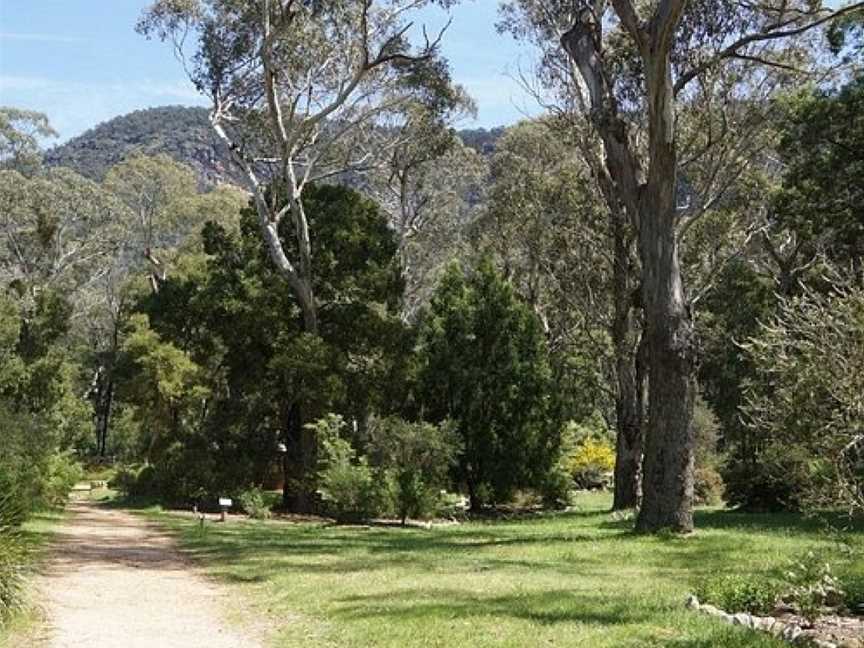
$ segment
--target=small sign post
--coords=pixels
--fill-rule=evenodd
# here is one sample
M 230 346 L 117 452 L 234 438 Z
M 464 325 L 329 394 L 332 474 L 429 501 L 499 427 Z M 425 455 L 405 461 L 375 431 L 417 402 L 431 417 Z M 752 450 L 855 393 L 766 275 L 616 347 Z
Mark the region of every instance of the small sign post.
M 219 505 L 221 509 L 221 522 L 226 522 L 228 509 L 233 505 L 233 501 L 229 498 L 221 497 L 219 499 Z

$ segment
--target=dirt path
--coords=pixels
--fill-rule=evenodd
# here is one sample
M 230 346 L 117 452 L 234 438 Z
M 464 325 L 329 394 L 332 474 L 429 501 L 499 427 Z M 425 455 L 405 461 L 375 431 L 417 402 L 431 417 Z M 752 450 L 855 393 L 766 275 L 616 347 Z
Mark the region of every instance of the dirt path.
M 224 621 L 230 607 L 225 594 L 218 586 L 202 578 L 177 551 L 171 538 L 133 515 L 84 502 L 71 503 L 69 520 L 59 529 L 51 550 L 52 554 L 40 583 L 47 621 L 45 645 L 56 648 L 258 648 L 261 643 Z

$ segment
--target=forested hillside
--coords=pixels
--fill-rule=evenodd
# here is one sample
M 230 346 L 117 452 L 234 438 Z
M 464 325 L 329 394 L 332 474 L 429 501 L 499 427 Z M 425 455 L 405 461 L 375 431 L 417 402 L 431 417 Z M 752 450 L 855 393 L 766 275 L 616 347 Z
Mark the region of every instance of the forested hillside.
M 208 110 L 204 108 L 180 106 L 165 106 L 136 111 L 113 118 L 60 145 L 45 151 L 44 165 L 68 167 L 93 180 L 101 180 L 109 168 L 133 154 L 155 155 L 166 154 L 176 161 L 190 166 L 196 173 L 203 186 L 210 186 L 225 182 L 242 185 L 242 180 L 232 162 L 226 145 L 218 139 L 209 121 Z M 499 127 L 491 129 L 466 129 L 457 132 L 465 144 L 483 155 L 490 155 L 505 129 Z
M 102 180 L 109 168 L 133 154 L 153 155 L 162 153 L 193 168 L 203 184 L 212 185 L 222 182 L 234 182 L 236 173 L 231 164 L 228 149 L 216 136 L 208 120 L 208 112 L 205 108 L 174 106 L 167 106 L 136 111 L 116 117 L 93 128 L 61 145 L 48 150 L 45 155 L 45 165 L 50 166 L 62 166 L 74 169 L 82 175 L 94 180 Z

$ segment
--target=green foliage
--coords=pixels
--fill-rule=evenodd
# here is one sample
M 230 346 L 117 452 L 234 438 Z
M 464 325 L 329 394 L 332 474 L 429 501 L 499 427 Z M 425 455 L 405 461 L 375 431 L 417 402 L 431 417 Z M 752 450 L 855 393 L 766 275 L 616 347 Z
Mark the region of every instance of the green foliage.
M 237 498 L 241 509 L 250 517 L 254 519 L 269 519 L 271 516 L 271 510 L 266 500 L 265 493 L 258 487 L 251 487 L 242 491 Z
M 434 516 L 438 511 L 442 490 L 448 486 L 450 469 L 456 464 L 461 447 L 460 440 L 449 421 L 436 426 L 426 423 L 411 423 L 395 416 L 374 421 L 369 431 L 368 452 L 372 464 L 386 472 L 395 486 L 395 508 L 397 514 L 404 524 L 409 517 L 422 519 Z
M 858 573 L 849 573 L 839 577 L 839 588 L 844 594 L 844 603 L 847 609 L 855 612 L 859 614 L 864 610 L 864 574 Z
M 37 171 L 41 165 L 42 157 L 39 138 L 57 137 L 57 134 L 50 125 L 47 116 L 42 113 L 10 107 L 0 107 L 0 170 L 14 170 L 25 175 L 30 175 Z
M 2 630 L 6 622 L 12 614 L 21 610 L 24 602 L 24 581 L 25 547 L 20 536 L 19 526 L 22 515 L 19 502 L 6 491 L 0 491 L 0 630 Z
M 745 346 L 760 374 L 750 384 L 747 404 L 743 409 L 746 422 L 759 442 L 758 458 L 766 467 L 757 471 L 775 482 L 793 502 L 812 508 L 841 506 L 853 513 L 864 510 L 864 380 L 861 368 L 864 364 L 864 290 L 838 287 L 833 293 L 823 294 L 807 291 L 802 296 L 784 300 L 775 319 Z
M 833 573 L 831 565 L 827 557 L 822 554 L 813 551 L 809 551 L 791 565 L 784 575 L 789 587 L 784 598 L 795 606 L 796 610 L 808 621 L 812 623 L 819 617 L 825 607 L 836 607 L 844 601 L 844 593 L 839 582 Z
M 780 225 L 787 227 L 805 244 L 821 251 L 836 262 L 853 264 L 857 272 L 861 272 L 861 252 L 864 241 L 864 211 L 859 180 L 864 174 L 864 75 L 860 75 L 839 89 L 805 89 L 789 96 L 783 104 L 782 129 L 779 151 L 785 166 L 782 186 L 775 197 L 775 209 Z M 823 245 L 820 239 L 828 239 L 829 245 Z
M 378 507 L 381 481 L 377 478 L 365 457 L 360 457 L 349 441 L 341 436 L 345 427 L 343 419 L 337 415 L 331 414 L 311 424 L 314 428 L 320 445 L 319 454 L 320 459 L 319 488 L 327 511 L 341 522 L 347 522 L 365 520 L 380 512 Z
M 131 498 L 152 497 L 158 494 L 157 483 L 157 473 L 154 467 L 150 465 L 139 466 L 135 465 L 124 465 L 119 468 L 110 482 L 109 486 L 118 490 Z
M 718 505 L 722 503 L 725 492 L 725 483 L 721 474 L 714 466 L 703 466 L 695 468 L 694 477 L 694 500 L 697 504 L 714 505 Z
M 712 604 L 729 613 L 745 612 L 756 615 L 767 615 L 773 612 L 783 592 L 783 587 L 780 583 L 768 579 L 763 575 L 722 575 L 705 579 L 696 589 L 695 593 L 700 602 Z
M 518 300 L 512 288 L 495 270 L 487 258 L 469 277 L 455 264 L 447 270 L 421 323 L 419 358 L 419 394 L 424 418 L 436 422 L 451 420 L 465 447 L 455 471 L 457 479 L 466 485 L 474 509 L 490 501 L 506 501 L 515 488 L 538 486 L 558 457 L 560 425 L 555 419 L 551 398 L 553 389 L 545 342 L 539 322 L 529 308 Z
M 79 395 L 81 389 L 74 363 L 62 346 L 71 313 L 63 297 L 46 290 L 32 304 L 0 293 L 0 428 L 4 440 L 0 444 L 0 490 L 11 500 L 22 519 L 35 510 L 55 506 L 64 502 L 72 486 L 81 476 L 81 469 L 70 453 L 86 433 L 89 422 L 89 411 Z
M 703 398 L 699 396 L 696 400 L 692 424 L 696 439 L 694 485 L 694 499 L 697 504 L 717 505 L 722 502 L 725 492 L 725 485 L 720 470 L 723 458 L 718 451 L 718 446 L 720 435 L 719 423 L 713 412 Z
M 245 208 L 237 223 L 208 223 L 203 229 L 203 252 L 190 249 L 179 255 L 157 294 L 141 294 L 124 333 L 125 341 L 117 372 L 132 446 L 144 447 L 138 458 L 149 456 L 158 474 L 158 487 L 178 503 L 240 491 L 270 472 L 280 442 L 287 446 L 289 463 L 300 456 L 302 423 L 331 410 L 364 421 L 369 410 L 383 410 L 405 401 L 405 365 L 411 337 L 396 314 L 401 288 L 394 237 L 378 207 L 352 191 L 337 187 L 309 187 L 306 191 L 306 209 L 317 234 L 313 242 L 317 297 L 322 301 L 319 336 L 302 331 L 296 299 L 283 283 L 261 240 L 254 210 Z M 294 234 L 285 230 L 287 249 Z M 289 470 L 289 491 L 293 486 L 293 470 Z
M 84 479 L 84 469 L 80 462 L 73 457 L 69 452 L 51 455 L 48 459 L 42 477 L 43 482 L 41 496 L 41 502 L 50 507 L 59 507 L 65 504 L 74 485 Z

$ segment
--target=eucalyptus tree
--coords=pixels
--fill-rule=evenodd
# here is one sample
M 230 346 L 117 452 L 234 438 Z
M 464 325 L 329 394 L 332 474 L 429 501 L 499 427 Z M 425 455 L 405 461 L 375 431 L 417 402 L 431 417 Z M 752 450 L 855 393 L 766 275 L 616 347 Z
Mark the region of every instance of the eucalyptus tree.
M 0 171 L 0 280 L 17 293 L 24 303 L 33 303 L 41 292 L 52 290 L 71 296 L 96 283 L 105 272 L 116 249 L 117 225 L 125 219 L 126 208 L 122 203 L 96 183 L 67 169 L 59 168 L 27 179 L 16 171 Z
M 189 232 L 189 223 L 182 223 L 180 202 L 197 194 L 197 183 L 194 172 L 188 167 L 175 161 L 164 153 L 154 156 L 134 155 L 109 169 L 103 185 L 127 206 L 134 219 L 127 223 L 127 233 L 125 238 L 129 248 L 123 251 L 127 254 L 139 255 L 148 261 L 152 268 L 150 279 L 152 290 L 157 291 L 167 275 L 165 264 L 157 255 L 156 247 L 169 247 L 181 240 L 184 229 Z M 124 259 L 125 264 L 133 265 L 132 259 Z
M 399 256 L 406 285 L 403 307 L 403 318 L 413 318 L 421 306 L 428 301 L 437 278 L 447 262 L 458 256 L 464 246 L 464 234 L 482 200 L 483 187 L 487 174 L 487 164 L 480 154 L 463 144 L 456 132 L 439 116 L 427 110 L 416 111 L 402 144 L 395 148 L 388 166 L 370 175 L 364 187 L 389 214 L 399 245 Z M 461 114 L 473 111 L 473 104 L 465 96 L 454 107 L 447 121 L 453 121 Z
M 712 1 L 661 0 L 656 3 L 635 3 L 630 0 L 566 0 L 513 0 L 505 4 L 504 27 L 541 45 L 541 81 L 563 81 L 572 110 L 585 116 L 602 144 L 602 154 L 594 171 L 603 177 L 634 227 L 642 267 L 640 297 L 644 313 L 649 387 L 644 466 L 643 499 L 636 525 L 638 530 L 651 531 L 668 528 L 686 533 L 692 529 L 694 438 L 691 422 L 695 394 L 696 348 L 691 308 L 682 273 L 679 250 L 683 226 L 680 177 L 680 141 L 676 113 L 712 76 L 732 66 L 740 70 L 795 69 L 795 61 L 787 60 L 788 40 L 802 38 L 807 32 L 864 6 L 860 3 L 831 11 L 814 2 L 776 2 L 766 0 L 741 6 Z
M 403 140 L 409 107 L 421 104 L 442 110 L 455 98 L 445 63 L 436 55 L 440 38 L 424 35 L 422 44 L 415 48 L 410 44 L 410 14 L 433 0 L 339 0 L 328 2 L 207 0 L 182 2 L 158 0 L 146 11 L 138 25 L 139 32 L 170 40 L 182 57 L 185 37 L 192 32 L 198 36 L 196 55 L 185 63 L 192 82 L 212 103 L 211 122 L 218 136 L 228 144 L 236 164 L 242 169 L 246 186 L 253 196 L 261 231 L 272 259 L 300 305 L 305 332 L 318 332 L 318 307 L 313 290 L 311 233 L 302 198 L 309 183 L 365 172 L 386 163 L 389 154 Z M 278 232 L 280 221 L 289 217 L 296 242 L 296 256 L 292 258 Z M 451 0 L 438 0 L 438 4 L 449 5 Z M 278 191 L 267 191 L 271 185 L 280 187 Z
M 168 277 L 169 269 L 181 251 L 201 247 L 200 229 L 210 220 L 236 230 L 240 212 L 249 202 L 245 192 L 230 186 L 222 186 L 200 194 L 194 171 L 165 155 L 133 155 L 112 167 L 106 173 L 102 186 L 126 208 L 118 217 L 113 231 L 115 251 L 100 279 L 79 303 L 92 353 L 93 375 L 89 395 L 94 404 L 96 431 L 96 453 L 102 456 L 107 455 L 117 387 L 115 370 L 124 340 L 122 335 L 130 310 L 130 294 L 134 293 L 137 281 L 146 275 L 151 291 L 157 293 Z
M 13 107 L 0 107 L 0 169 L 7 170 L 14 170 L 26 175 L 32 174 L 41 167 L 42 156 L 40 140 L 58 136 L 56 132 L 51 126 L 46 115 L 39 112 L 26 110 Z

